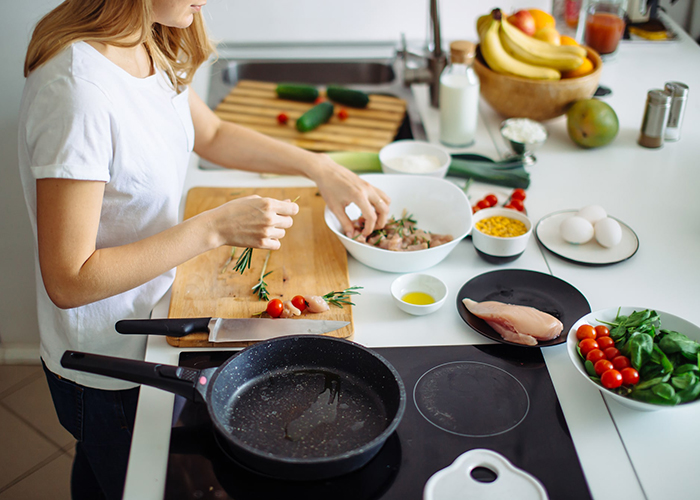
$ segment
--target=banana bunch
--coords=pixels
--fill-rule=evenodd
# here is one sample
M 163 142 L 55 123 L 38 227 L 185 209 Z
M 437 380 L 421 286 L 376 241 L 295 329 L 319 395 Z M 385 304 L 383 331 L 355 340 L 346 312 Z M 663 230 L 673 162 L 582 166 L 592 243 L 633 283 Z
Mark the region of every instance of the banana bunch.
M 533 79 L 556 80 L 561 79 L 561 72 L 578 68 L 586 56 L 586 50 L 579 46 L 558 46 L 530 37 L 508 22 L 505 15 L 498 9 L 494 9 L 490 14 L 480 17 L 477 21 L 477 30 L 479 34 L 481 52 L 489 67 L 494 71 Z

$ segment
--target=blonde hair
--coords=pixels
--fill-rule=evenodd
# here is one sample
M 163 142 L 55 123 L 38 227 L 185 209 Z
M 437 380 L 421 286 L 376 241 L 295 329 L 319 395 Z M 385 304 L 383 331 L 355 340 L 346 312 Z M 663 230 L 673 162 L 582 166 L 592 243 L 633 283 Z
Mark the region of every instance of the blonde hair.
M 151 0 L 66 0 L 42 18 L 35 27 L 25 58 L 24 76 L 45 63 L 71 44 L 80 41 L 95 41 L 116 46 L 127 47 L 144 44 L 156 66 L 165 72 L 176 90 L 180 91 L 191 82 L 196 70 L 214 51 L 214 47 L 208 36 L 200 13 L 195 13 L 193 23 L 187 28 L 174 28 L 151 22 L 152 16 Z

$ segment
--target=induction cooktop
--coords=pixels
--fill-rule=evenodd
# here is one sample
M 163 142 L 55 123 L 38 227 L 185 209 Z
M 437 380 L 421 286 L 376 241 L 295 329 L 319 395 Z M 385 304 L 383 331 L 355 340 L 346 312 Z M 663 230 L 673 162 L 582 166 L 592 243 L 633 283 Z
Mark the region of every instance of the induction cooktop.
M 407 397 L 406 412 L 400 424 L 377 455 L 361 469 L 343 476 L 321 481 L 288 481 L 262 476 L 229 458 L 218 445 L 205 404 L 194 403 L 178 396 L 175 401 L 165 491 L 165 500 L 194 499 L 286 499 L 421 500 L 425 484 L 434 473 L 448 466 L 464 452 L 478 448 L 490 449 L 506 457 L 512 464 L 540 480 L 551 499 L 587 499 L 591 497 L 562 412 L 540 350 L 498 344 L 478 346 L 391 347 L 374 349 L 398 370 L 406 387 Z M 202 369 L 219 365 L 236 352 L 218 350 L 180 353 L 180 366 Z M 472 473 L 476 480 L 488 482 L 496 479 L 495 472 L 480 467 Z

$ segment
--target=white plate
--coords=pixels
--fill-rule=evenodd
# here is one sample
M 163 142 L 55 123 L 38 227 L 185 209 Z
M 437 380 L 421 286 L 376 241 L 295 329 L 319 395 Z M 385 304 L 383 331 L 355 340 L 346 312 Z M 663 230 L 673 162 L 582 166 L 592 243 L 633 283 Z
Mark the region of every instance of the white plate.
M 577 263 L 592 265 L 608 265 L 618 263 L 631 258 L 637 251 L 639 247 L 639 240 L 635 232 L 628 226 L 618 219 L 611 217 L 619 223 L 622 230 L 622 238 L 619 244 L 611 248 L 603 247 L 594 239 L 585 244 L 577 245 L 566 242 L 562 237 L 559 230 L 559 226 L 564 219 L 576 213 L 579 210 L 566 210 L 547 215 L 538 222 L 535 231 L 536 239 L 550 252 L 566 260 Z

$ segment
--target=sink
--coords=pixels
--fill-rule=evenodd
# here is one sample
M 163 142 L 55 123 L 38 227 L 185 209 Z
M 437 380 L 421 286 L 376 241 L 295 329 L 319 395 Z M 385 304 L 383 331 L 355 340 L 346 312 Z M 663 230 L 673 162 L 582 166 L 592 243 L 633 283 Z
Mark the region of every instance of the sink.
M 392 43 L 350 43 L 335 42 L 323 44 L 300 43 L 292 44 L 224 44 L 218 48 L 219 58 L 211 65 L 207 103 L 214 110 L 240 80 L 252 80 L 268 82 L 279 82 L 302 83 L 319 86 L 335 84 L 371 93 L 390 95 L 404 99 L 407 103 L 407 117 L 396 139 L 414 138 L 420 140 L 425 140 L 426 135 L 417 112 L 411 89 L 403 84 L 402 63 L 396 56 L 396 46 Z M 212 164 L 202 161 L 201 168 L 213 168 Z

